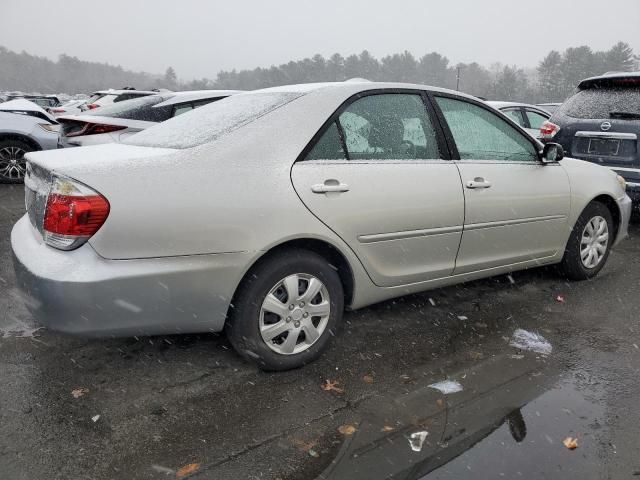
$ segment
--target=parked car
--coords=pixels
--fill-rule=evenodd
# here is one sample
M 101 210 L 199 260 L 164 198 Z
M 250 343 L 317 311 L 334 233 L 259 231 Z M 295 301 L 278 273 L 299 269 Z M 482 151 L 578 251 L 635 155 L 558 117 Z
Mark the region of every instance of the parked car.
M 541 128 L 542 140 L 560 143 L 571 156 L 611 168 L 627 180 L 627 191 L 635 203 L 640 203 L 640 120 L 640 72 L 632 73 L 614 73 L 585 79 L 578 85 L 576 93 L 565 102 Z
M 151 90 L 147 91 L 143 90 L 136 90 L 132 88 L 125 88 L 127 89 L 117 90 L 111 89 L 93 92 L 85 103 L 80 106 L 81 111 L 92 110 L 104 106 L 119 102 L 159 93 L 159 90 Z
M 84 146 L 104 143 L 119 142 L 136 133 L 176 116 L 212 102 L 222 99 L 238 92 L 225 90 L 204 90 L 200 91 L 170 92 L 146 96 L 109 105 L 77 115 L 64 115 L 56 118 L 61 125 L 58 143 L 60 147 Z
M 344 306 L 355 309 L 398 296 L 541 265 L 557 264 L 569 279 L 592 279 L 603 267 L 611 249 L 626 236 L 631 207 L 620 177 L 607 168 L 563 157 L 562 146 L 550 143 L 543 147 L 522 128 L 478 99 L 452 91 L 411 84 L 356 82 L 288 86 L 238 94 L 130 136 L 126 143 L 29 154 L 26 181 L 27 214 L 15 224 L 11 237 L 18 283 L 32 300 L 26 302 L 37 320 L 54 330 L 85 335 L 132 335 L 225 330 L 236 350 L 265 369 L 282 370 L 300 366 L 317 358 L 340 326 Z
M 58 130 L 59 126 L 53 117 L 33 102 L 23 99 L 18 99 L 0 103 L 0 183 L 22 183 L 25 173 L 25 153 L 37 150 L 44 150 L 57 148 Z
M 550 103 L 544 103 L 536 104 L 536 106 L 541 108 L 546 111 L 552 114 L 563 104 L 558 102 L 557 102 L 554 102 Z
M 82 112 L 81 106 L 86 103 L 86 99 L 77 99 L 75 100 L 71 100 L 59 106 L 55 107 L 49 108 L 49 113 L 56 117 L 63 115 L 77 114 Z
M 535 138 L 540 138 L 540 128 L 543 123 L 550 118 L 551 114 L 543 109 L 536 106 L 527 104 L 512 102 L 488 101 L 487 103 L 502 112 L 513 120 Z
M 28 100 L 36 104 L 44 109 L 55 107 L 60 105 L 60 101 L 57 96 L 53 95 L 43 95 L 21 94 L 12 94 L 8 96 L 7 101 L 13 100 L 22 99 Z

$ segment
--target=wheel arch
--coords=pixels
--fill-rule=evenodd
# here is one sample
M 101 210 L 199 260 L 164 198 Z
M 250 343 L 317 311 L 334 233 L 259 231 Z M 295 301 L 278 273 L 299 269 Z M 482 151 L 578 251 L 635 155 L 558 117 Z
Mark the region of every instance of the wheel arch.
M 614 225 L 614 239 L 617 237 L 620 227 L 622 217 L 622 213 L 619 206 L 615 199 L 611 196 L 607 194 L 601 194 L 592 199 L 587 205 L 591 203 L 596 202 L 603 204 L 608 209 L 612 216 Z
M 303 237 L 305 238 L 293 238 L 274 245 L 261 253 L 245 271 L 237 285 L 233 294 L 229 310 L 231 310 L 236 301 L 236 297 L 245 278 L 262 263 L 276 254 L 291 249 L 303 249 L 316 253 L 325 259 L 331 267 L 335 269 L 339 276 L 344 290 L 345 297 L 344 302 L 345 306 L 351 305 L 354 296 L 355 288 L 355 279 L 353 270 L 347 258 L 341 250 L 334 244 L 324 239 Z
M 0 132 L 0 141 L 13 140 L 20 141 L 30 145 L 33 149 L 38 151 L 43 150 L 39 143 L 32 138 L 27 135 L 11 132 Z

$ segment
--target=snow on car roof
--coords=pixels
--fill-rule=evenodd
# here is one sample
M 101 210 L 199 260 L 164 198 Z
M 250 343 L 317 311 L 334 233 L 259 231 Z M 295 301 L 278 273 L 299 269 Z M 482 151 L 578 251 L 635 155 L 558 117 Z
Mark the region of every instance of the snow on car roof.
M 1 104 L 0 106 L 0 110 L 8 111 L 34 111 L 36 112 L 47 113 L 45 110 L 35 103 L 25 99 L 18 99 L 14 100 L 11 100 Z

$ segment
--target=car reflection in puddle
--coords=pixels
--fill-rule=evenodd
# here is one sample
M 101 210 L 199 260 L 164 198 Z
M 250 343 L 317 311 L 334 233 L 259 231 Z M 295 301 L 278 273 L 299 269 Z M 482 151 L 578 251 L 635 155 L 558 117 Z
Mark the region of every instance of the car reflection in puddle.
M 592 432 L 597 432 L 604 415 L 602 392 L 579 390 L 573 380 L 561 375 L 550 361 L 527 354 L 523 356 L 501 355 L 479 363 L 465 373 L 452 377 L 463 386 L 463 391 L 445 395 L 425 385 L 392 400 L 382 397 L 371 398 L 362 408 L 362 419 L 355 434 L 346 438 L 335 458 L 318 477 L 322 479 L 389 479 L 536 478 L 599 478 L 598 441 Z M 567 436 L 577 437 L 579 444 L 578 450 L 568 450 L 562 443 Z

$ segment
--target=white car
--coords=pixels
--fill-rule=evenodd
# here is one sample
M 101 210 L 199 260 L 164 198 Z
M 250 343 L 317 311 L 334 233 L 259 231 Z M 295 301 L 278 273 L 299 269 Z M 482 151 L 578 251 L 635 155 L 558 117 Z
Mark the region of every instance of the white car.
M 540 139 L 540 126 L 552 116 L 549 112 L 538 106 L 523 103 L 496 101 L 489 101 L 486 103 L 499 110 L 524 129 L 535 138 Z
M 120 142 L 131 135 L 193 109 L 227 97 L 238 92 L 230 90 L 204 90 L 202 91 L 168 92 L 163 94 L 156 94 L 121 102 L 77 115 L 64 115 L 56 118 L 61 125 L 58 143 L 59 147 L 85 146 L 116 142 Z
M 54 118 L 36 103 L 23 99 L 17 99 L 1 103 L 0 108 L 0 183 L 19 183 L 23 181 L 26 169 L 24 154 L 32 151 L 53 149 L 57 147 L 58 130 L 59 126 Z
M 126 89 L 117 90 L 111 89 L 93 92 L 91 95 L 81 107 L 81 111 L 93 110 L 105 106 L 124 101 L 165 92 L 167 90 L 136 90 L 132 88 L 128 88 Z
M 87 102 L 87 99 L 78 99 L 74 100 L 71 100 L 57 107 L 53 107 L 49 109 L 49 113 L 56 117 L 63 115 L 78 114 L 82 112 L 81 107 L 83 105 Z

